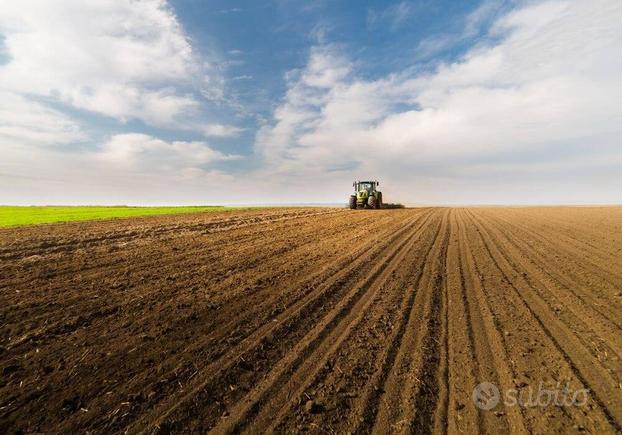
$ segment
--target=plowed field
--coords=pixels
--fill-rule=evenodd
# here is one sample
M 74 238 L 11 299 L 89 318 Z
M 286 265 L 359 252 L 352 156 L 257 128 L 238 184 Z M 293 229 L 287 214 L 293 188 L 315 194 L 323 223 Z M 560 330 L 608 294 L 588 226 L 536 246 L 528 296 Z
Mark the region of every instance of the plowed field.
M 271 209 L 36 226 L 0 230 L 0 432 L 106 433 L 199 432 L 326 432 L 507 433 L 582 431 L 597 433 L 621 432 L 622 420 L 622 208 L 439 208 L 369 211 L 330 209 Z M 487 410 L 490 389 L 476 407 L 472 392 L 480 382 L 491 382 L 501 391 L 499 403 Z M 545 391 L 564 390 L 567 403 L 536 403 L 525 399 Z M 522 403 L 507 400 L 518 395 Z

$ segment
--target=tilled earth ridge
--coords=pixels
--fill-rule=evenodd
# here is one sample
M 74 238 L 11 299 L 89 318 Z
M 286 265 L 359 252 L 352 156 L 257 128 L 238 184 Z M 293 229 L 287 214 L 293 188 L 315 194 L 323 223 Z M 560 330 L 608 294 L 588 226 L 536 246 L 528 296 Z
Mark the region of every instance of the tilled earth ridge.
M 331 209 L 267 209 L 47 225 L 0 230 L 0 432 L 99 433 L 241 432 L 384 433 L 558 433 L 562 432 L 621 433 L 622 420 L 622 207 L 540 207 L 536 208 L 429 208 L 370 211 Z M 575 391 L 587 390 L 584 403 L 565 406 L 509 403 L 504 396 L 509 390 L 526 399 L 540 390 L 565 388 Z M 476 406 L 472 390 L 483 381 L 497 386 L 502 398 L 492 410 Z

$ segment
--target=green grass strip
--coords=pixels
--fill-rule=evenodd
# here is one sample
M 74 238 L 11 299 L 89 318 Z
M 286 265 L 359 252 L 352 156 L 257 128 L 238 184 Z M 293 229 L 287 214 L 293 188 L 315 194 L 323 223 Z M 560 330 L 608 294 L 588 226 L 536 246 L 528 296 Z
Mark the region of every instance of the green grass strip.
M 59 222 L 84 221 L 101 219 L 120 218 L 126 218 L 140 216 L 162 215 L 226 211 L 240 208 L 234 207 L 212 206 L 189 206 L 167 207 L 142 207 L 120 206 L 0 206 L 0 227 L 8 227 L 37 224 Z

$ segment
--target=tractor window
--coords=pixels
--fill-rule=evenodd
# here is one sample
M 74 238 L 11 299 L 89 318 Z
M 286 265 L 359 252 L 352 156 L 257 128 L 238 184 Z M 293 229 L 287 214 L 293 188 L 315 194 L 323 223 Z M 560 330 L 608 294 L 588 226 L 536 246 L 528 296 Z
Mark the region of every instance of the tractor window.
M 356 183 L 355 190 L 355 191 L 360 192 L 365 191 L 370 192 L 374 190 L 374 183 Z

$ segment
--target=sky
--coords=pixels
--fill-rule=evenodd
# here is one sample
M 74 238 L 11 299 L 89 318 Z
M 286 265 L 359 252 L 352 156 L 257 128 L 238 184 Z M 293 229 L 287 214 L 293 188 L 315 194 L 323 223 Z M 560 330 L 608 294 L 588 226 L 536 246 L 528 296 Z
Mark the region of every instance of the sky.
M 621 0 L 468 1 L 430 0 L 263 0 L 0 0 L 0 204 L 116 204 L 143 205 L 345 203 L 356 179 L 379 179 L 385 201 L 409 204 L 618 204 L 622 202 L 622 8 Z

